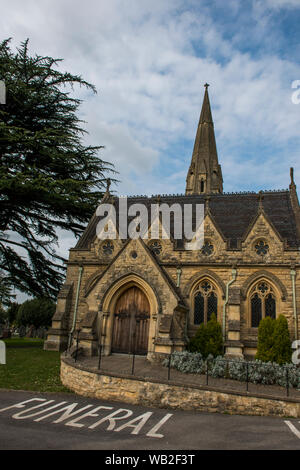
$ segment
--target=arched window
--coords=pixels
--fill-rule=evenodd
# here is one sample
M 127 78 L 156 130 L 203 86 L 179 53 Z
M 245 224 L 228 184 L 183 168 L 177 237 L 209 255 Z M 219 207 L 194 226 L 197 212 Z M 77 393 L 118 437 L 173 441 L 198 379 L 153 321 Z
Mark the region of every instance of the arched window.
M 203 193 L 205 189 L 205 184 L 203 179 L 201 179 L 200 186 L 200 192 Z
M 202 280 L 194 292 L 193 313 L 193 320 L 195 325 L 199 325 L 202 323 L 206 323 L 210 320 L 213 313 L 217 316 L 218 304 L 218 299 L 216 289 L 214 285 L 208 280 Z
M 267 316 L 269 316 L 274 319 L 276 318 L 276 298 L 273 289 L 271 285 L 265 281 L 259 281 L 254 287 L 251 291 L 250 296 L 251 322 L 251 327 L 256 328 L 258 327 L 261 320 Z

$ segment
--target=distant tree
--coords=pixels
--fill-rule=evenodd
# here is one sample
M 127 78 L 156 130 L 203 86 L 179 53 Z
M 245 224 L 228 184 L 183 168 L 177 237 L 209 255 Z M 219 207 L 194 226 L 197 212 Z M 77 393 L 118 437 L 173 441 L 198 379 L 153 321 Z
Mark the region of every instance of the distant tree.
M 3 305 L 9 305 L 11 302 L 13 296 L 12 291 L 12 287 L 10 278 L 6 276 L 4 272 L 0 270 L 0 303 Z
M 63 258 L 58 255 L 55 248 L 58 240 L 57 229 L 68 230 L 77 236 L 81 234 L 102 197 L 107 178 L 107 173 L 113 171 L 110 164 L 100 159 L 98 154 L 102 146 L 86 146 L 83 142 L 84 132 L 81 121 L 76 115 L 81 101 L 70 94 L 75 83 L 94 93 L 96 88 L 79 76 L 57 70 L 61 59 L 28 55 L 28 39 L 14 53 L 10 47 L 10 38 L 0 42 L 0 79 L 5 81 L 6 89 L 6 104 L 0 104 L 0 267 L 10 279 L 11 285 L 31 295 L 55 298 L 64 278 Z
M 3 307 L 1 303 L 0 304 L 0 325 L 5 325 L 7 321 L 7 313 Z
M 7 311 L 7 317 L 10 325 L 11 325 L 16 321 L 18 310 L 20 306 L 21 305 L 16 302 L 13 302 L 8 306 Z
M 34 299 L 25 301 L 18 309 L 17 318 L 17 323 L 20 327 L 21 325 L 28 326 L 32 326 L 32 325 L 36 328 L 42 327 L 46 327 L 51 325 L 51 321 L 55 311 L 55 304 L 52 300 L 45 298 L 36 298 Z

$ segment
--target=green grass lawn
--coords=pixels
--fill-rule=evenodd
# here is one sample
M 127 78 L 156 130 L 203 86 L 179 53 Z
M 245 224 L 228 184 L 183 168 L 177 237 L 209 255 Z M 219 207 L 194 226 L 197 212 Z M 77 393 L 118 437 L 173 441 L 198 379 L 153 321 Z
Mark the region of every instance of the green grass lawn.
M 6 344 L 6 365 L 0 364 L 0 388 L 19 390 L 27 390 L 45 392 L 67 392 L 68 390 L 61 384 L 60 377 L 60 353 L 53 351 L 43 351 L 43 340 L 27 338 L 22 339 L 16 338 L 4 340 Z

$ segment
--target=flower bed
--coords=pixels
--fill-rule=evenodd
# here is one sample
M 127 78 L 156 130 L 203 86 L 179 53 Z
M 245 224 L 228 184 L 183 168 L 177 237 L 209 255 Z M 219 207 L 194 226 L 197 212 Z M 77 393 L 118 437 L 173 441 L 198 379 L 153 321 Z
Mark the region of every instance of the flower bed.
M 221 356 L 214 358 L 210 356 L 205 360 L 200 353 L 193 353 L 185 351 L 183 352 L 176 352 L 172 354 L 171 359 L 170 366 L 183 373 L 202 374 L 208 373 L 209 376 L 216 378 L 222 378 L 231 379 L 244 382 L 247 381 L 257 384 L 286 386 L 288 381 L 289 387 L 300 388 L 300 368 L 291 363 L 282 365 L 276 363 L 264 362 L 257 360 L 249 362 L 241 359 L 229 360 Z M 167 367 L 169 364 L 169 359 L 165 359 L 163 365 Z

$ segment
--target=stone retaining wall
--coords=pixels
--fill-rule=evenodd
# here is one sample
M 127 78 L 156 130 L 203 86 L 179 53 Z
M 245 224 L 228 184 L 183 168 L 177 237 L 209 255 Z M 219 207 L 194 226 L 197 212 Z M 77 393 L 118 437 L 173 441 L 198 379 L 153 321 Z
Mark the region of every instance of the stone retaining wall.
M 177 385 L 171 382 L 167 383 L 148 381 L 136 377 L 109 375 L 105 375 L 87 370 L 70 362 L 68 359 L 62 358 L 61 363 L 61 379 L 63 384 L 76 393 L 80 395 L 106 400 L 118 401 L 146 406 L 153 406 L 163 408 L 167 408 L 247 415 L 258 415 L 300 418 L 300 401 L 291 399 L 273 398 L 258 396 L 249 396 L 240 392 L 221 392 L 197 387 Z

